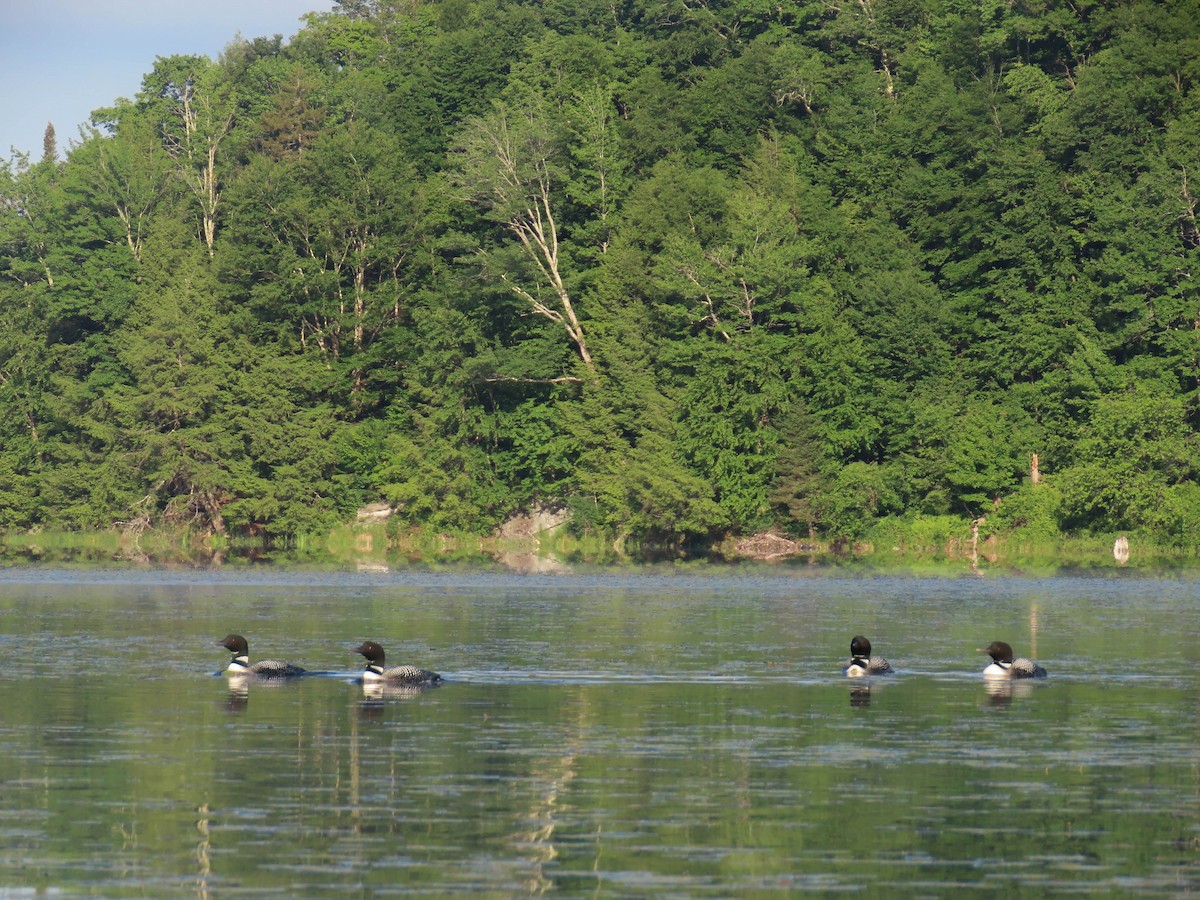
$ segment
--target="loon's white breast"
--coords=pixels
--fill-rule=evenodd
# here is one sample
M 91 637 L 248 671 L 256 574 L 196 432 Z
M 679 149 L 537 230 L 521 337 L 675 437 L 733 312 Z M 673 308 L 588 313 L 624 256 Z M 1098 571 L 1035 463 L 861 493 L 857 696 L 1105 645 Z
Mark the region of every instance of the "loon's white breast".
M 217 643 L 234 653 L 224 673 L 233 676 L 254 676 L 262 678 L 286 678 L 306 674 L 306 670 L 293 664 L 276 660 L 261 660 L 252 664 L 249 661 L 248 644 L 245 638 L 236 634 L 230 634 L 223 640 Z
M 385 653 L 382 647 L 375 642 L 367 641 L 358 646 L 354 651 L 367 658 L 367 665 L 363 673 L 363 683 L 385 683 L 395 685 L 426 686 L 434 686 L 441 683 L 443 679 L 439 674 L 410 665 L 404 665 L 385 668 Z
M 860 635 L 854 637 L 851 642 L 851 658 L 843 667 L 843 674 L 849 677 L 860 677 L 890 673 L 893 669 L 886 659 L 880 656 L 872 655 L 872 646 L 868 639 Z
M 995 641 L 986 648 L 982 648 L 978 651 L 987 654 L 991 657 L 992 661 L 982 672 L 986 677 L 995 678 L 1001 677 L 1018 679 L 1025 678 L 1043 678 L 1047 676 L 1046 670 L 1039 665 L 1025 658 L 1014 658 L 1011 646 L 1005 642 Z
M 364 681 L 383 682 L 414 685 L 421 684 L 430 685 L 439 683 L 442 679 L 439 674 L 413 666 L 403 665 L 384 669 L 377 666 L 368 666 L 364 671 L 363 675 Z
M 845 665 L 843 669 L 844 674 L 849 677 L 863 677 L 869 674 L 868 667 L 864 661 L 852 660 L 849 664 Z

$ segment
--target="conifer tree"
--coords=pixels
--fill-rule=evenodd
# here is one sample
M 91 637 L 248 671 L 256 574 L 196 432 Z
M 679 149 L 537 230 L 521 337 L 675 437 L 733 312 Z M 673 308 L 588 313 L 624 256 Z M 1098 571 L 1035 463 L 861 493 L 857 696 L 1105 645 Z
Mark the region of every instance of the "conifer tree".
M 52 122 L 48 122 L 44 131 L 42 161 L 53 163 L 58 161 L 58 152 L 56 134 L 54 126 Z

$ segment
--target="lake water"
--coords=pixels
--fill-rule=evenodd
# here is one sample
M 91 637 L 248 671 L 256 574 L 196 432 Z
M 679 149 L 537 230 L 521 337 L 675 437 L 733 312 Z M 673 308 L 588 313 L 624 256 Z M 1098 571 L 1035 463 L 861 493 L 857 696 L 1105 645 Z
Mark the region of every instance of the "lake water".
M 473 573 L 137 572 L 7 569 L 0 582 L 0 896 L 353 896 L 553 893 L 610 897 L 774 896 L 803 893 L 925 897 L 1182 896 L 1200 892 L 1200 581 L 1119 574 L 1054 578 L 835 577 L 801 570 L 640 572 L 558 577 Z M 423 693 L 373 695 L 351 680 L 362 664 L 351 648 L 367 638 L 385 645 L 389 664 L 408 662 L 441 671 L 447 684 Z M 283 657 L 328 675 L 234 690 L 217 672 L 229 656 L 213 643 L 232 630 L 248 636 L 252 657 Z M 1047 681 L 989 693 L 977 648 L 997 638 L 1050 671 Z M 893 677 L 852 685 L 839 671 L 855 633 L 865 633 L 898 670 Z

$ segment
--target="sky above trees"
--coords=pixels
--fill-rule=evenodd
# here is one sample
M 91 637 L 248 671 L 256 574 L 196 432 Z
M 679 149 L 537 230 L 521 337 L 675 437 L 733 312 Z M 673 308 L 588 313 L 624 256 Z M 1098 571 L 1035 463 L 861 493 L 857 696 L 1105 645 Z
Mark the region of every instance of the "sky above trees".
M 10 3 L 0 9 L 0 156 L 7 157 L 12 149 L 39 155 L 47 122 L 53 122 L 61 148 L 65 148 L 94 109 L 109 105 L 119 97 L 133 97 L 157 56 L 198 53 L 214 56 L 238 33 L 248 38 L 278 34 L 289 37 L 301 29 L 300 17 L 310 11 L 330 11 L 332 0 L 211 0 L 202 4 L 183 0 L 104 0 L 47 0 L 35 3 Z

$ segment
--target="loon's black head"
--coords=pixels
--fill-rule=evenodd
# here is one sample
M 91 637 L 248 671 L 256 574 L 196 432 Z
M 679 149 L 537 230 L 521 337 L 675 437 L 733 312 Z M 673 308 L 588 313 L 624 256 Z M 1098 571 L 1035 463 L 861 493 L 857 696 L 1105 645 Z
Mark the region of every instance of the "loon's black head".
M 364 656 L 369 663 L 380 666 L 384 665 L 385 655 L 383 648 L 377 643 L 370 641 L 366 641 L 355 648 L 354 652 L 358 653 Z
M 977 652 L 986 653 L 997 663 L 1012 663 L 1014 658 L 1011 646 L 1005 642 L 999 641 L 995 641 L 985 648 L 979 648 Z
M 246 640 L 243 636 L 236 634 L 230 634 L 216 644 L 224 647 L 236 655 L 248 655 L 248 645 Z
M 853 638 L 850 646 L 852 658 L 869 658 L 872 650 L 872 646 L 869 640 L 865 637 L 860 635 Z

